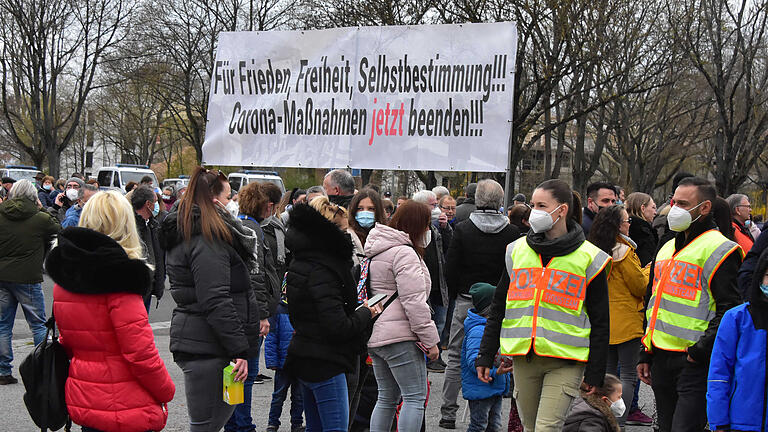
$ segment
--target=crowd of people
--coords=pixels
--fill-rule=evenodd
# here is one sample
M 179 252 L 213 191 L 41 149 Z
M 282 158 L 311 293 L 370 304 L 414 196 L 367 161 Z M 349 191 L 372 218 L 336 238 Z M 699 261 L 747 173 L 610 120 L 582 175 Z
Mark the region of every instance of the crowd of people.
M 176 388 L 157 350 L 148 320 L 153 296 L 159 303 L 168 281 L 175 306 L 170 326 L 170 353 L 183 376 L 190 431 L 253 431 L 252 387 L 262 366 L 274 371 L 274 390 L 268 412 L 268 431 L 279 431 L 284 403 L 290 402 L 290 431 L 424 431 L 426 406 L 430 397 L 440 403 L 440 428 L 455 429 L 462 398 L 470 411 L 469 431 L 583 432 L 620 431 L 628 425 L 651 425 L 656 414 L 659 431 L 765 431 L 768 406 L 766 349 L 768 311 L 768 237 L 753 220 L 748 195 L 718 196 L 710 181 L 682 172 L 674 177 L 673 192 L 659 209 L 651 196 L 601 181 L 589 185 L 583 198 L 561 179 L 543 181 L 527 197 L 519 192 L 504 209 L 505 190 L 492 178 L 469 184 L 459 198 L 442 186 L 391 199 L 373 184 L 358 188 L 348 170 L 330 170 L 321 185 L 283 192 L 276 184 L 253 182 L 235 191 L 222 172 L 197 167 L 180 190 L 157 188 L 149 177 L 120 191 L 100 191 L 97 183 L 74 174 L 67 182 L 40 174 L 34 181 L 2 178 L 0 213 L 0 385 L 13 384 L 11 339 L 16 310 L 20 304 L 37 345 L 46 335 L 45 299 L 42 292 L 43 268 L 54 282 L 53 313 L 71 362 L 65 394 L 71 420 L 87 431 L 158 431 L 164 429 Z M 223 370 L 230 365 L 244 388 L 244 403 L 230 406 L 222 397 Z M 642 380 L 655 394 L 655 413 L 640 411 L 637 393 Z M 442 390 L 431 389 L 429 373 L 444 373 Z M 509 413 L 502 412 L 503 397 L 512 398 Z

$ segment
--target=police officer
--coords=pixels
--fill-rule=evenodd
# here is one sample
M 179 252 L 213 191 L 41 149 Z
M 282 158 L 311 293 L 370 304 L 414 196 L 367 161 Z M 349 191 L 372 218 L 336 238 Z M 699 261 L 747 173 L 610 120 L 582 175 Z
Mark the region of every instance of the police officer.
M 698 177 L 690 177 L 681 181 L 676 189 L 667 219 L 669 228 L 678 234 L 661 247 L 653 263 L 650 301 L 647 306 L 647 327 L 643 341 L 643 348 L 637 369 L 639 378 L 654 389 L 660 432 L 702 431 L 706 424 L 706 396 L 709 361 L 720 320 L 724 313 L 741 302 L 736 286 L 737 274 L 744 254 L 737 243 L 729 240 L 718 231 L 712 217 L 712 204 L 716 198 L 715 188 L 706 180 Z
M 609 304 L 606 280 L 612 258 L 586 239 L 580 223 L 580 201 L 563 180 L 548 180 L 537 187 L 532 196 L 533 208 L 529 219 L 531 230 L 528 235 L 509 244 L 506 250 L 506 270 L 497 287 L 476 364 L 478 377 L 487 383 L 491 379 L 490 372 L 497 351 L 512 361 L 515 385 L 514 395 L 525 432 L 561 432 L 571 401 L 583 390 L 590 393 L 603 384 L 609 345 Z

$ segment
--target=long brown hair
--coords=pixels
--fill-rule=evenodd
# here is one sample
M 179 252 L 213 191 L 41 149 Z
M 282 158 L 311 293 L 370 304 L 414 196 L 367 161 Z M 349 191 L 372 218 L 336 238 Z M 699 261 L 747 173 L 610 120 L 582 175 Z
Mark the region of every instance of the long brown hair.
M 178 212 L 177 225 L 185 240 L 190 240 L 194 233 L 195 217 L 193 213 L 194 206 L 199 207 L 201 232 L 207 240 L 211 242 L 214 238 L 232 244 L 232 235 L 223 219 L 219 215 L 214 203 L 213 199 L 222 192 L 227 179 L 224 174 L 216 170 L 207 170 L 199 165 L 194 170 L 184 195 L 180 202 Z
M 363 188 L 355 194 L 350 203 L 348 208 L 349 218 L 348 222 L 350 227 L 358 237 L 364 246 L 369 232 L 371 228 L 366 229 L 360 226 L 355 217 L 357 213 L 357 209 L 359 204 L 363 199 L 368 198 L 372 201 L 375 209 L 374 213 L 375 223 L 386 223 L 386 219 L 384 211 L 384 206 L 379 194 L 374 189 L 368 188 Z
M 409 199 L 399 207 L 393 216 L 389 224 L 390 227 L 407 233 L 413 245 L 420 257 L 423 257 L 424 251 L 419 242 L 426 231 L 430 227 L 431 219 L 431 210 L 426 204 L 420 203 Z

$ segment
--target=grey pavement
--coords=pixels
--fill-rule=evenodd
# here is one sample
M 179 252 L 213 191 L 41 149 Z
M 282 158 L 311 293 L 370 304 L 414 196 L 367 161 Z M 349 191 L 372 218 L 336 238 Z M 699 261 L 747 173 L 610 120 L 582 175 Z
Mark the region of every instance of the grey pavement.
M 185 431 L 189 429 L 184 392 L 183 373 L 173 361 L 169 349 L 168 324 L 174 303 L 168 294 L 160 301 L 160 307 L 156 309 L 153 302 L 150 318 L 155 334 L 155 342 L 176 386 L 176 396 L 169 406 L 169 417 L 165 431 Z M 0 386 L 0 404 L 6 414 L 0 425 L 0 432 L 26 432 L 37 430 L 26 410 L 23 401 L 24 388 L 20 380 L 19 384 Z M 266 429 L 273 385 L 271 380 L 253 386 L 252 412 L 257 432 Z M 18 366 L 23 359 L 32 349 L 31 335 L 24 319 L 23 314 L 19 309 L 14 328 L 14 351 L 13 374 L 18 378 Z M 443 379 L 444 374 L 429 373 L 429 379 L 432 383 L 431 392 L 426 415 L 426 431 L 446 431 L 438 427 Z M 640 392 L 640 407 L 649 415 L 653 415 L 653 399 L 651 389 L 643 383 Z M 458 414 L 457 431 L 466 431 L 469 417 L 465 402 L 461 402 Z M 289 410 L 290 401 L 286 401 L 281 420 L 281 430 L 289 430 L 285 425 L 290 425 Z M 651 427 L 642 427 L 628 426 L 626 432 L 651 432 Z M 52 284 L 46 279 L 45 287 L 46 303 L 51 301 Z M 504 399 L 504 413 L 509 413 L 510 399 Z M 273 371 L 263 371 L 264 375 L 273 376 Z M 504 425 L 509 415 L 505 414 Z M 79 431 L 79 427 L 73 427 L 74 431 Z

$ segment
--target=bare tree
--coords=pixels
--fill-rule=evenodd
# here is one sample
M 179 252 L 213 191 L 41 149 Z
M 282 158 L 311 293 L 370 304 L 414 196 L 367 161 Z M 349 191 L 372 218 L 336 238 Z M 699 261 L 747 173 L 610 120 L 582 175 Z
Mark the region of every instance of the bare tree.
M 714 108 L 716 127 L 708 145 L 710 162 L 718 191 L 723 197 L 734 193 L 747 180 L 748 175 L 766 146 L 766 134 L 768 130 L 768 112 L 765 108 L 768 97 L 768 69 L 766 65 L 766 26 L 768 22 L 768 2 L 761 0 L 755 2 L 744 0 L 735 2 L 727 0 L 686 0 L 679 2 L 669 2 L 669 15 L 675 39 L 680 41 L 690 63 L 703 79 L 705 85 L 699 89 L 705 102 Z
M 0 59 L 3 75 L 1 104 L 9 132 L 21 149 L 40 167 L 47 157 L 49 173 L 58 177 L 60 153 L 70 144 L 77 129 L 89 93 L 96 87 L 96 73 L 113 48 L 124 37 L 132 3 L 121 0 L 4 0 L 0 6 L 4 18 L 0 21 L 0 41 L 2 48 Z
M 102 90 L 95 100 L 95 106 L 98 112 L 99 120 L 96 124 L 96 129 L 102 137 L 120 151 L 123 162 L 150 165 L 163 146 L 159 138 L 161 130 L 169 120 L 167 98 L 162 95 L 163 89 L 155 85 L 159 76 L 166 72 L 162 65 L 134 64 L 134 67 L 121 66 L 112 70 L 116 83 Z

